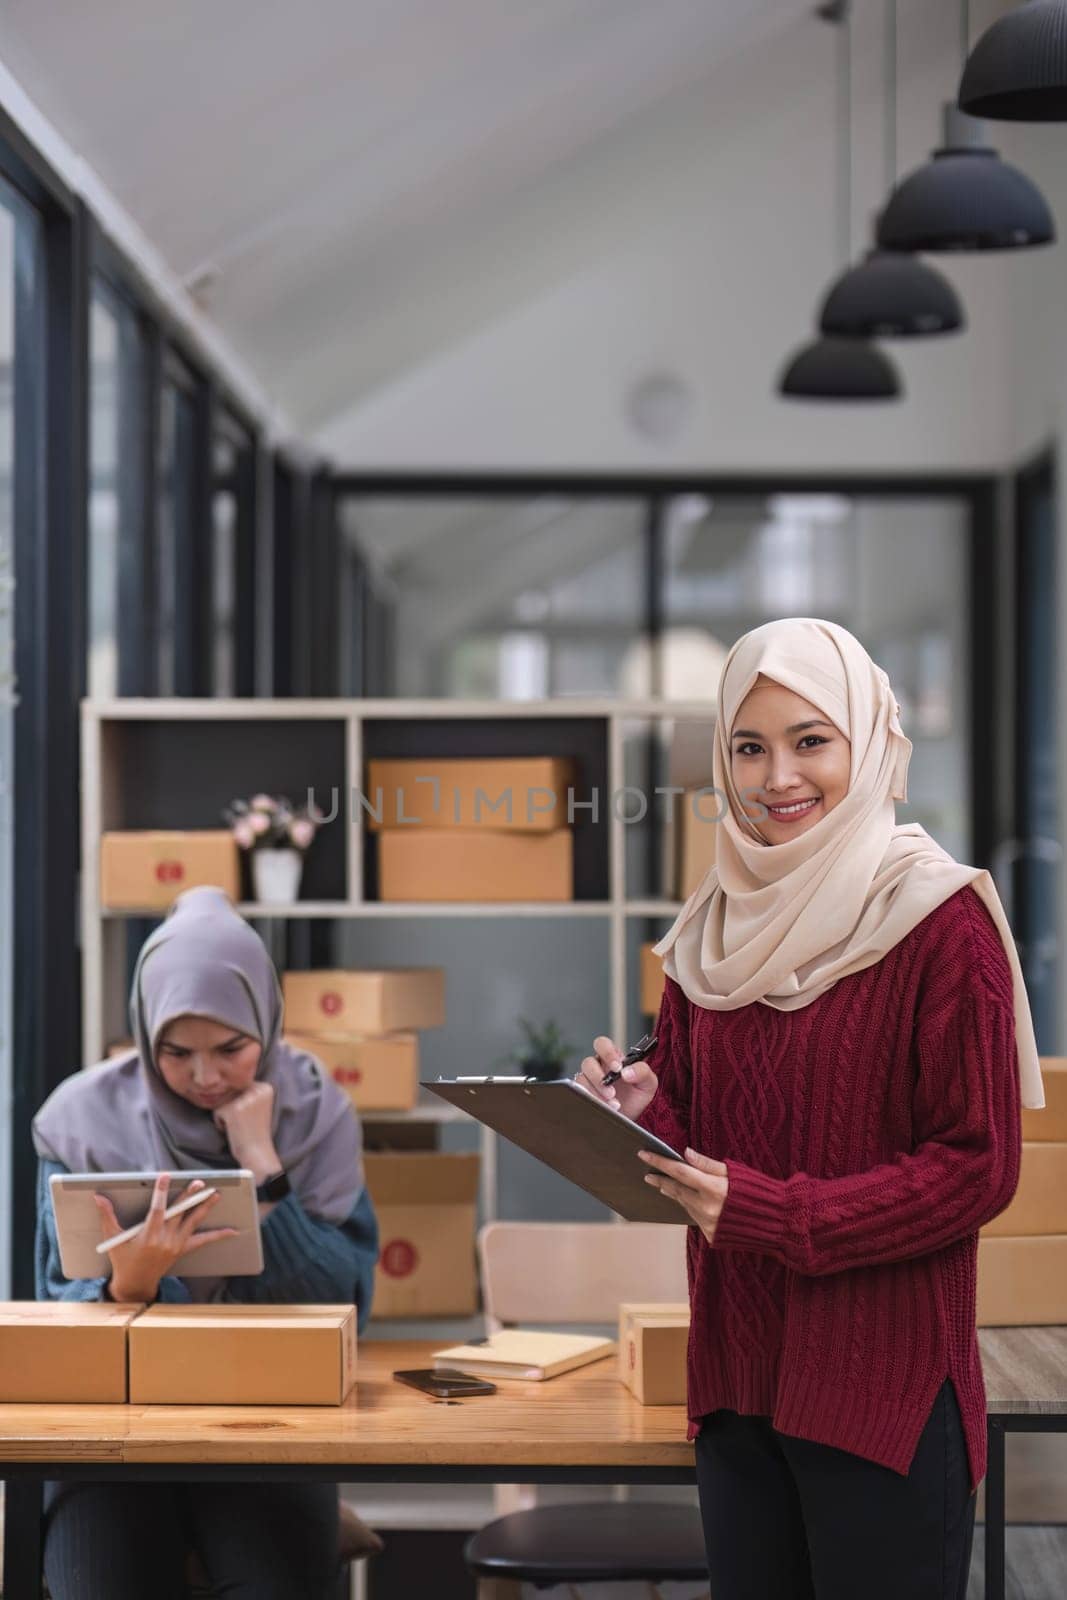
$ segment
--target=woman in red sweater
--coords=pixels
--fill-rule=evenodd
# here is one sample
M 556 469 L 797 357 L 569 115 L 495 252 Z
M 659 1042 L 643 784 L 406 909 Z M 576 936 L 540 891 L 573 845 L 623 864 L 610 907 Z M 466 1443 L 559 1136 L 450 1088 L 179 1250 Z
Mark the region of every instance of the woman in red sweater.
M 918 825 L 894 823 L 911 753 L 888 678 L 848 630 L 820 619 L 786 618 L 746 633 L 727 655 L 720 680 L 713 766 L 720 817 L 714 864 L 657 946 L 666 973 L 654 1053 L 610 1087 L 600 1082 L 621 1052 L 600 1036 L 578 1077 L 684 1154 L 684 1164 L 651 1157 L 646 1180 L 677 1201 L 687 1222 L 691 1317 L 688 1405 L 714 1600 L 965 1600 L 977 1487 L 986 1470 L 986 1402 L 976 1334 L 977 1230 L 1007 1206 L 1017 1186 L 1021 1153 L 1020 1108 L 1045 1105 L 1029 1006 L 1011 930 L 988 872 L 957 862 Z

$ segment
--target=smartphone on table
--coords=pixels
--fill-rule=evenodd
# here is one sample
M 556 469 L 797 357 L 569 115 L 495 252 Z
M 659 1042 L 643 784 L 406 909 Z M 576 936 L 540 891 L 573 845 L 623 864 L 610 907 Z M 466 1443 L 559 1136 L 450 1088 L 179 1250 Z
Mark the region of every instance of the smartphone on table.
M 393 1372 L 394 1379 L 407 1384 L 435 1397 L 452 1399 L 498 1392 L 495 1384 L 455 1369 L 412 1369 Z

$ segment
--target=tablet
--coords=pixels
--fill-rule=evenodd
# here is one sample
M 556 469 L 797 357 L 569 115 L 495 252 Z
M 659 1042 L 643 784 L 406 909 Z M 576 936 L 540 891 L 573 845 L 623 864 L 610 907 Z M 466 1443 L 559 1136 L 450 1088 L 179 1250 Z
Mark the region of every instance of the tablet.
M 689 1218 L 681 1205 L 644 1182 L 645 1173 L 652 1170 L 637 1158 L 642 1148 L 684 1163 L 678 1152 L 571 1079 L 543 1081 L 518 1078 L 435 1080 L 421 1085 L 465 1111 L 584 1190 L 628 1221 L 687 1225 Z
M 110 1275 L 109 1257 L 96 1252 L 104 1234 L 102 1220 L 92 1196 L 102 1192 L 110 1199 L 121 1228 L 132 1226 L 146 1217 L 157 1175 L 151 1172 L 113 1172 L 90 1174 L 52 1174 L 49 1179 L 63 1274 L 69 1279 L 94 1278 Z M 167 1201 L 168 1207 L 181 1198 L 191 1180 L 198 1178 L 219 1191 L 223 1198 L 212 1206 L 202 1225 L 205 1231 L 223 1227 L 238 1228 L 238 1234 L 182 1255 L 170 1269 L 169 1275 L 188 1277 L 256 1275 L 264 1269 L 255 1176 L 247 1169 L 171 1171 Z

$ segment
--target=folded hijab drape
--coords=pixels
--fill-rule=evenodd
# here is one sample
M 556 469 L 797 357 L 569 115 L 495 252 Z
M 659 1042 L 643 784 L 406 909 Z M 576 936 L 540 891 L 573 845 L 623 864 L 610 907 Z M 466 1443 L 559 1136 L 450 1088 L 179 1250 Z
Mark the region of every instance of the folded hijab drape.
M 668 933 L 653 947 L 667 972 L 695 1004 L 714 1010 L 732 1010 L 756 1001 L 784 1011 L 807 1006 L 840 978 L 876 963 L 934 908 L 969 883 L 990 910 L 1012 969 L 1021 1104 L 1041 1109 L 1045 1100 L 1029 1002 L 1013 935 L 989 871 L 958 862 L 918 824 L 896 825 L 894 800 L 907 800 L 907 774 L 912 748 L 899 723 L 899 708 L 887 676 L 853 635 L 838 624 L 814 618 L 788 618 L 765 624 L 741 636 L 726 657 L 720 678 L 713 752 L 714 787 L 730 804 L 716 827 L 716 861 L 690 895 Z M 733 779 L 730 755 L 731 733 L 739 708 L 761 674 L 811 702 L 852 742 L 848 794 L 815 824 L 784 843 L 768 844 L 745 811 Z
M 196 1107 L 169 1089 L 156 1064 L 156 1048 L 164 1027 L 184 1014 L 206 1017 L 261 1041 L 262 1051 L 256 1079 L 274 1086 L 273 1141 L 298 1200 L 311 1215 L 336 1225 L 346 1221 L 362 1192 L 361 1128 L 348 1099 L 311 1055 L 293 1048 L 281 1038 L 283 1004 L 276 970 L 262 941 L 221 888 L 201 887 L 184 892 L 140 950 L 131 988 L 129 1017 L 137 1051 L 70 1076 L 54 1091 L 33 1120 L 36 1153 L 76 1171 L 231 1169 L 237 1165 L 209 1110 Z

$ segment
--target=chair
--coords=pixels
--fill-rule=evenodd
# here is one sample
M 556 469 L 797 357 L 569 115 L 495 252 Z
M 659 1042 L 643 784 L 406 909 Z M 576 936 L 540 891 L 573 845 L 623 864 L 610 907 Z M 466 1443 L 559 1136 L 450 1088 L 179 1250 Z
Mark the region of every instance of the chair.
M 648 1224 L 490 1223 L 479 1231 L 478 1250 L 488 1333 L 519 1323 L 559 1326 L 616 1325 L 620 1302 L 678 1301 L 686 1298 L 685 1228 Z M 469 1538 L 464 1551 L 467 1567 L 478 1578 L 478 1600 L 519 1600 L 523 1581 L 539 1587 L 597 1581 L 645 1581 L 654 1597 L 661 1582 L 707 1580 L 703 1530 L 698 1510 L 685 1505 L 623 1501 L 536 1506 L 528 1489 L 524 1508 L 496 1518 Z

